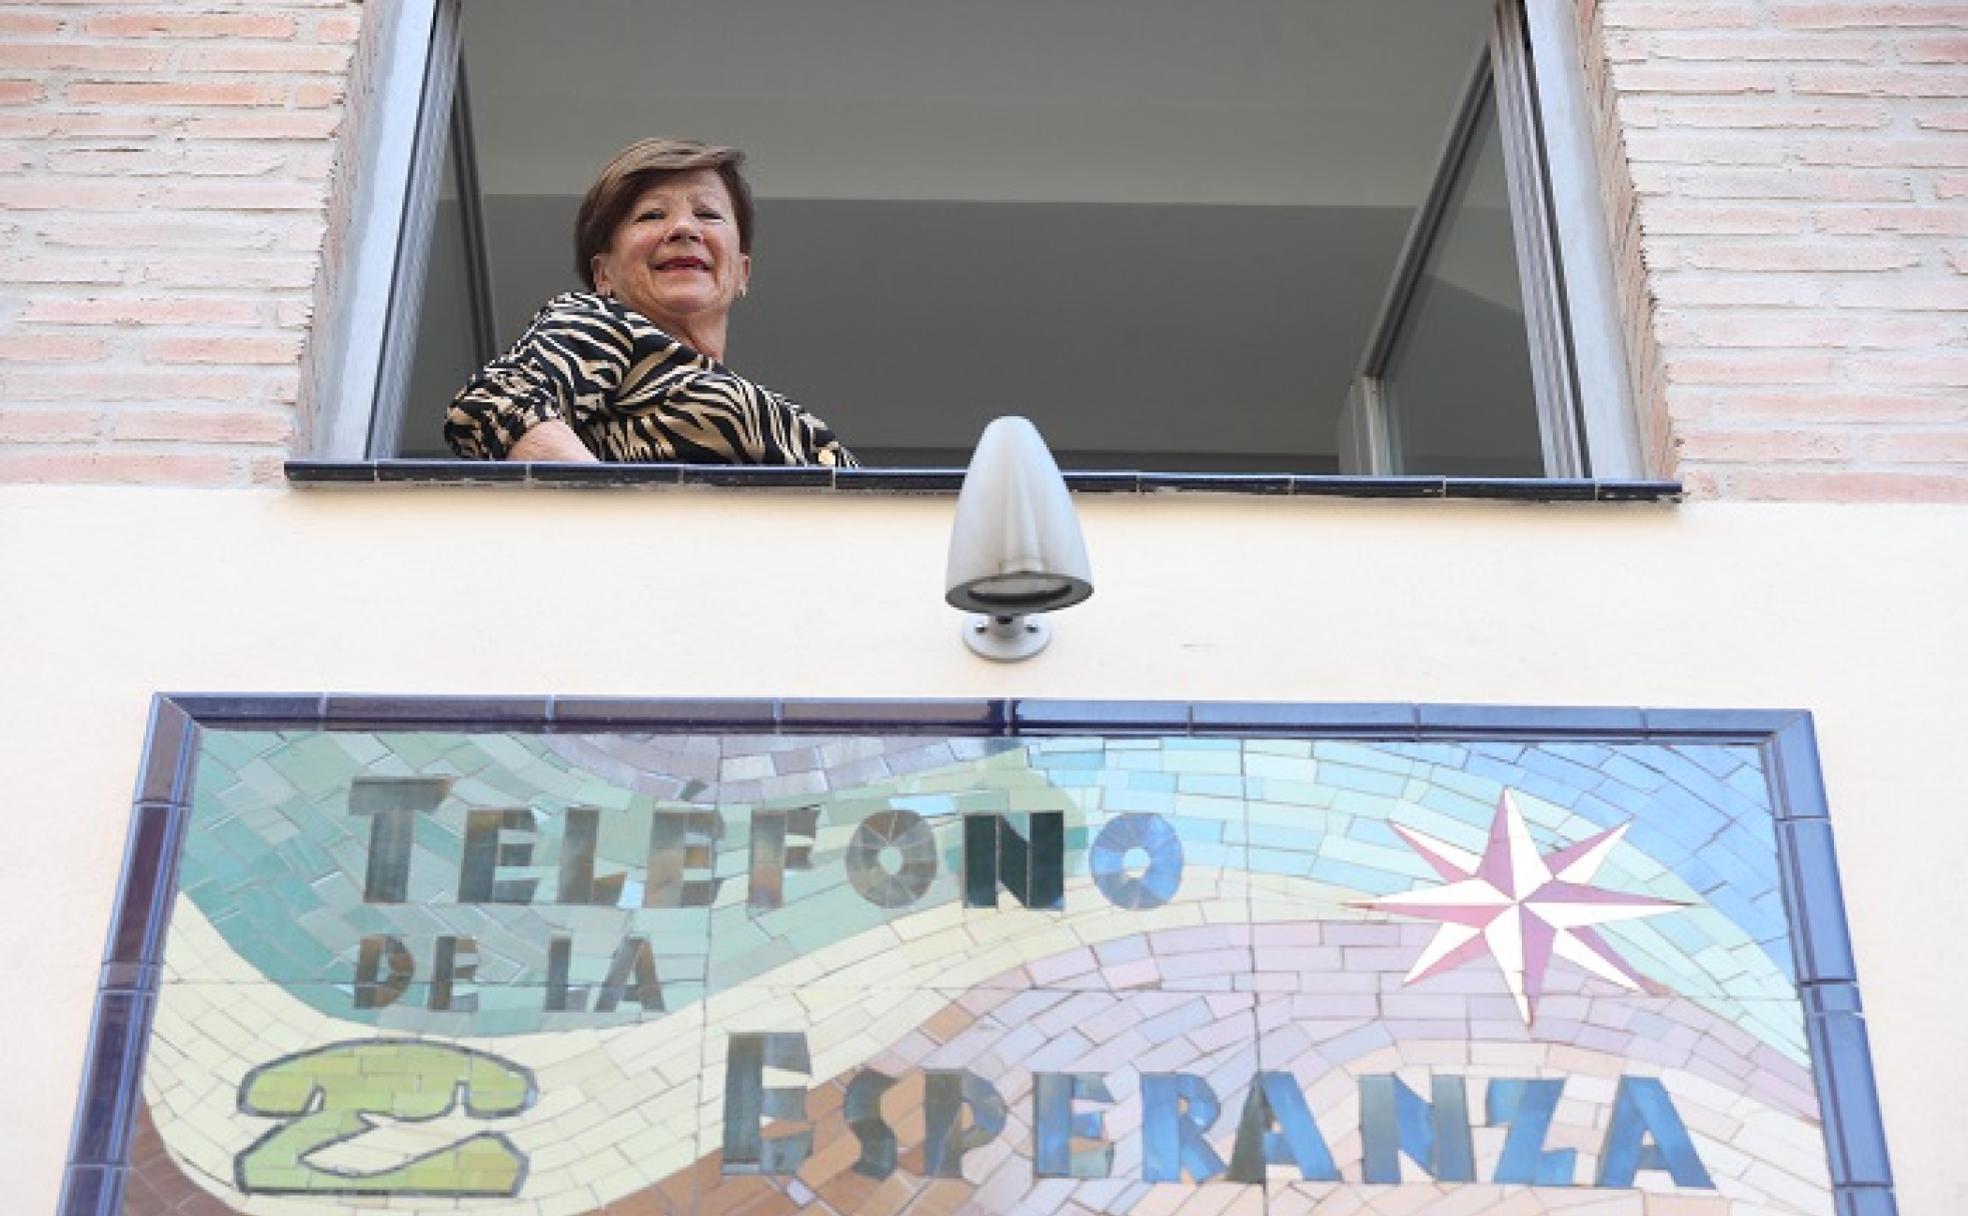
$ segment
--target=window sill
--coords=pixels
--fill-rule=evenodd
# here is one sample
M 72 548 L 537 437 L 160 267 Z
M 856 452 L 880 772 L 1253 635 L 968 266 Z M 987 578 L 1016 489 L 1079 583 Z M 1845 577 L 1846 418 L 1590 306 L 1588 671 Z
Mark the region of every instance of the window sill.
M 735 466 L 530 463 L 424 460 L 332 461 L 292 460 L 284 466 L 289 484 L 302 489 L 368 486 L 498 486 L 552 489 L 625 489 L 687 486 L 741 489 L 781 489 L 900 495 L 952 495 L 961 488 L 963 469 L 844 469 Z M 1215 474 L 1133 471 L 1066 472 L 1068 487 L 1075 492 L 1133 494 L 1196 493 L 1269 496 L 1523 501 L 1676 502 L 1684 492 L 1678 481 L 1509 478 L 1410 477 L 1268 474 Z

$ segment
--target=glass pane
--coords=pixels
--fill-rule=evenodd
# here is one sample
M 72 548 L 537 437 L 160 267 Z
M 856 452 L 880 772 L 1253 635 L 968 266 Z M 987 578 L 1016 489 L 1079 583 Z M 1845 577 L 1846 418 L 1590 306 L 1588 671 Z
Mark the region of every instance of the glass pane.
M 1214 0 L 1206 6 L 1169 0 L 836 1 L 736 0 L 692 8 L 681 32 L 674 7 L 619 0 L 555 7 L 532 0 L 470 0 L 461 16 L 501 343 L 510 343 L 545 300 L 575 286 L 570 234 L 579 199 L 607 157 L 638 137 L 679 136 L 743 147 L 759 204 L 751 294 L 732 316 L 727 362 L 823 416 L 867 463 L 961 464 L 988 419 L 1012 412 L 1033 418 L 1066 467 L 1336 472 L 1335 427 L 1415 208 L 1427 193 L 1444 132 L 1491 16 L 1490 0 Z M 413 409 L 438 410 L 464 372 L 445 389 L 420 396 Z M 430 310 L 456 308 L 432 279 Z
M 471 290 L 457 183 L 456 147 L 446 126 L 447 148 L 430 244 L 423 310 L 418 322 L 415 351 L 398 453 L 405 457 L 451 457 L 442 433 L 445 412 L 452 398 L 479 363 L 472 331 Z
M 1407 312 L 1401 320 L 1383 380 L 1396 472 L 1467 476 L 1541 476 L 1545 474 L 1499 128 L 1493 96 L 1484 102 L 1476 135 L 1458 172 Z

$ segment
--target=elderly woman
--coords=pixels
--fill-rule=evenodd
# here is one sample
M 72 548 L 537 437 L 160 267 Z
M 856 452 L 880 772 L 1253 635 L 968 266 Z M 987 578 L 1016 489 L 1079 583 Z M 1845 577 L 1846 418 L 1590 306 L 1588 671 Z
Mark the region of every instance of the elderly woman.
M 742 377 L 723 365 L 730 309 L 747 291 L 754 214 L 749 187 L 740 175 L 741 151 L 678 140 L 648 139 L 622 150 L 601 172 L 581 204 L 576 223 L 576 265 L 590 290 L 565 293 L 546 304 L 512 349 L 473 375 L 449 409 L 445 431 L 449 444 L 461 457 L 511 460 L 854 465 L 854 458 L 822 421 L 780 395 Z

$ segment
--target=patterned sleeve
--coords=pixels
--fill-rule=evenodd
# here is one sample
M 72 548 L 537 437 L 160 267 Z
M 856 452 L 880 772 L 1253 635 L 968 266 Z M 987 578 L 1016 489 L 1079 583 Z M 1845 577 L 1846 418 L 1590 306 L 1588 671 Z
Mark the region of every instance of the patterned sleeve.
M 682 343 L 618 300 L 576 291 L 555 298 L 538 315 L 514 348 L 473 375 L 451 405 L 444 430 L 451 449 L 464 458 L 500 460 L 529 429 L 554 418 L 564 421 L 601 461 L 850 466 L 858 463 L 825 423 L 784 397 L 750 381 Z
M 592 409 L 619 385 L 630 362 L 633 339 L 626 324 L 595 297 L 570 292 L 547 303 L 511 350 L 487 364 L 470 378 L 449 407 L 445 427 L 446 441 L 462 459 L 504 460 L 527 430 L 555 418 L 576 426 L 580 413 Z
M 859 467 L 859 462 L 823 420 L 772 390 L 762 390 L 762 395 L 768 398 L 775 418 L 782 420 L 774 445 L 784 456 L 774 463 L 836 467 Z

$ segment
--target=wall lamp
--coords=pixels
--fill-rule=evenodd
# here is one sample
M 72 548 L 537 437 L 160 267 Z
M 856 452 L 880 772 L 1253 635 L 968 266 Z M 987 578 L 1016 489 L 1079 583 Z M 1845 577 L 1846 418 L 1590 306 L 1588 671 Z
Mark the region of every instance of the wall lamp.
M 961 632 L 971 651 L 996 661 L 1024 660 L 1044 649 L 1051 637 L 1050 627 L 1032 614 L 1066 608 L 1089 598 L 1094 591 L 1084 540 L 1063 476 L 1036 427 L 1023 417 L 1003 416 L 989 423 L 978 442 L 962 484 L 952 534 L 945 580 L 947 603 L 974 614 L 965 621 Z

